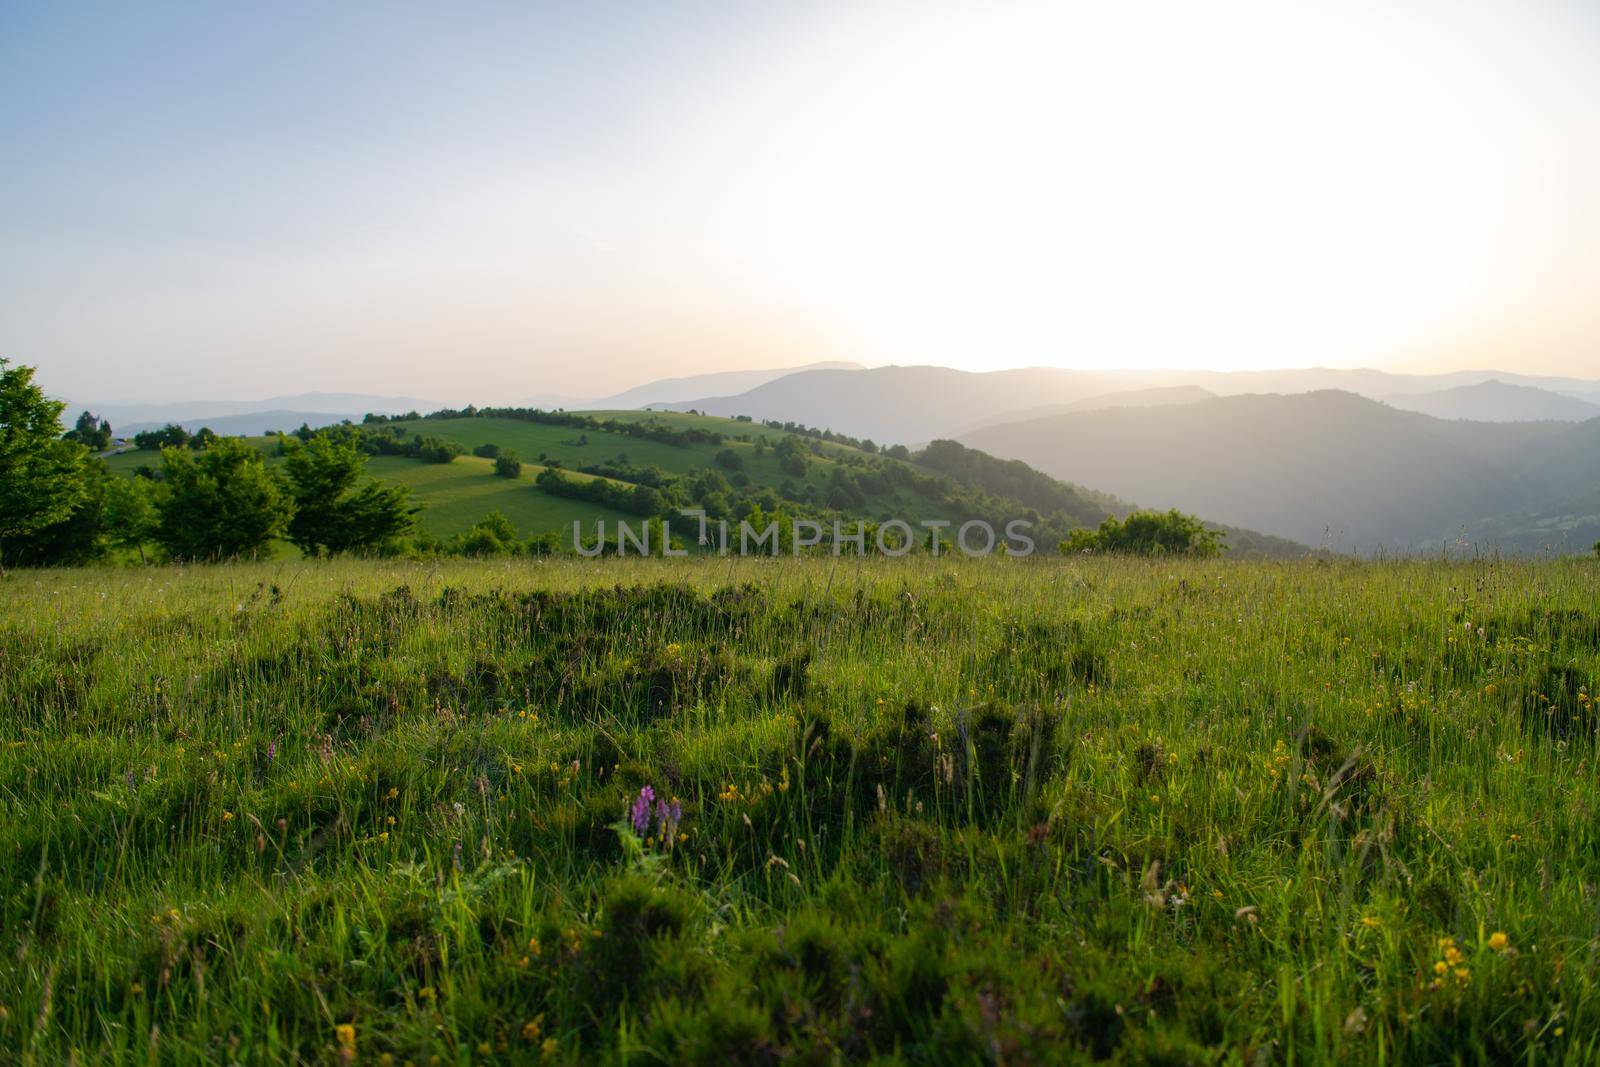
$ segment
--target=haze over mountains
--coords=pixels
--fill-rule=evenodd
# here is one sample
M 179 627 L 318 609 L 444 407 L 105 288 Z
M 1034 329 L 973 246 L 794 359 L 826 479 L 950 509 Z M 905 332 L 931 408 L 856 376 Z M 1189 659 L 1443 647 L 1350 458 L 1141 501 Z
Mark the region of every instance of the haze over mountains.
M 588 407 L 598 410 L 631 409 L 672 404 L 707 396 L 720 396 L 741 393 L 795 373 L 816 370 L 835 370 L 848 371 L 865 369 L 861 364 L 847 361 L 824 361 L 797 367 L 709 373 L 684 377 L 660 379 L 589 403 Z
M 780 378 L 735 397 L 714 398 L 674 407 L 818 425 L 885 443 L 918 444 L 948 436 L 996 456 L 1021 460 L 1049 474 L 1150 507 L 1178 507 L 1219 521 L 1342 551 L 1430 551 L 1465 545 L 1516 552 L 1548 550 L 1586 552 L 1600 535 L 1600 418 L 1600 407 L 1591 402 L 1600 381 L 1512 375 L 1492 370 L 1433 375 L 1402 375 L 1370 370 L 1311 369 L 1264 372 L 1091 372 L 1038 368 L 977 374 L 936 367 L 889 367 L 854 372 L 809 371 Z
M 1143 504 L 1202 511 L 1211 518 L 1338 550 L 1359 552 L 1436 550 L 1460 541 L 1517 552 L 1552 548 L 1586 552 L 1600 533 L 1600 419 L 1578 424 L 1554 422 L 1467 422 L 1405 412 L 1348 392 L 1319 391 L 1300 395 L 1248 394 L 1156 409 L 1127 408 L 1052 416 L 993 426 L 960 436 L 962 443 Z
M 253 400 L 202 400 L 136 403 L 84 403 L 69 401 L 63 417 L 69 421 L 80 411 L 87 409 L 110 421 L 117 436 L 125 436 L 176 422 L 192 432 L 205 425 L 222 435 L 259 434 L 276 429 L 292 429 L 305 422 L 314 428 L 334 424 L 345 419 L 358 421 L 367 413 L 398 414 L 438 407 L 434 402 L 414 397 L 394 397 L 369 394 L 330 392 L 310 392 Z
M 1600 381 L 1518 375 L 1492 370 L 1425 375 L 1396 374 L 1377 370 L 1316 368 L 1270 371 L 1089 371 L 1053 368 L 1027 368 L 979 373 L 929 366 L 890 366 L 857 371 L 807 370 L 781 377 L 738 395 L 708 397 L 667 405 L 680 410 L 691 408 L 711 414 L 797 421 L 887 443 L 916 443 L 954 434 L 974 426 L 1025 417 L 1053 406 L 1073 405 L 1117 394 L 1186 388 L 1223 396 L 1250 393 L 1297 393 L 1335 389 L 1390 402 L 1492 381 L 1584 401 L 1600 391 Z M 1526 405 L 1521 399 L 1511 409 L 1515 418 Z
M 1559 421 L 1582 421 L 1600 416 L 1600 405 L 1574 395 L 1523 385 L 1512 385 L 1496 379 L 1473 385 L 1450 388 L 1423 394 L 1394 394 L 1387 398 L 1391 406 L 1440 418 L 1495 422 L 1552 420 Z

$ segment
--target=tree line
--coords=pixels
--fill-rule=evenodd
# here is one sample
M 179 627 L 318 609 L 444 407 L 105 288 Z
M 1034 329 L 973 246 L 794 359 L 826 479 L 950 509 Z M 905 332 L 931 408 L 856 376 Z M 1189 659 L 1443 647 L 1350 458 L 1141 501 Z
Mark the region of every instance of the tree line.
M 161 446 L 162 467 L 154 478 L 119 478 L 89 451 L 101 444 L 101 425 L 83 420 L 64 436 L 59 429 L 63 404 L 49 399 L 34 381 L 34 369 L 0 360 L 0 565 L 61 565 L 94 562 L 120 547 L 144 555 L 151 546 L 172 560 L 219 560 L 256 555 L 281 536 L 310 557 L 393 552 L 414 528 L 419 507 L 411 504 L 409 488 L 363 478 L 366 455 L 354 437 L 320 433 L 309 440 L 279 438 L 284 461 L 279 469 L 268 469 L 262 452 L 240 440 L 212 436 L 198 451 L 191 440 Z

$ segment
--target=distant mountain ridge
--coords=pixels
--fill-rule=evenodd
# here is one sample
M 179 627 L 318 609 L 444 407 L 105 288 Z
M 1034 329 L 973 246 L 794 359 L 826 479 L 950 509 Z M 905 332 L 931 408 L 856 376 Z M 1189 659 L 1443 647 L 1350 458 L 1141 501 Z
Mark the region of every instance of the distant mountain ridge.
M 1600 380 L 1531 377 L 1496 371 L 1466 371 L 1435 375 L 1405 375 L 1373 370 L 1313 368 L 1298 370 L 1226 372 L 1202 371 L 1090 371 L 1040 367 L 986 372 L 971 372 L 931 366 L 892 366 L 853 371 L 809 370 L 786 375 L 736 395 L 707 397 L 665 405 L 673 409 L 824 425 L 840 432 L 885 443 L 918 443 L 949 436 L 1032 409 L 1074 404 L 1096 396 L 1154 389 L 1197 388 L 1222 396 L 1250 393 L 1299 393 L 1340 388 L 1378 401 L 1496 380 L 1508 385 L 1537 388 L 1567 396 L 1600 391 Z
M 1438 550 L 1462 539 L 1511 551 L 1533 551 L 1548 547 L 1587 552 L 1600 532 L 1600 418 L 1583 423 L 1448 421 L 1405 411 L 1340 390 L 1300 394 L 1247 394 L 1160 408 L 1125 408 L 1050 416 L 989 427 L 961 436 L 961 442 L 994 455 L 1021 460 L 1042 472 L 1159 508 L 1174 507 L 1297 541 L 1357 552 Z
M 1495 422 L 1548 420 L 1578 422 L 1600 416 L 1600 405 L 1570 395 L 1530 386 L 1509 384 L 1495 379 L 1473 385 L 1456 387 L 1424 394 L 1394 394 L 1386 398 L 1391 406 L 1440 418 Z
M 746 391 L 791 374 L 817 370 L 855 371 L 865 369 L 861 364 L 847 361 L 823 361 L 801 366 L 740 371 L 717 372 L 674 378 L 659 379 L 584 405 L 593 410 L 631 410 L 659 404 L 674 404 L 710 395 L 726 395 Z
M 209 400 L 158 402 L 130 404 L 68 402 L 62 417 L 69 422 L 79 411 L 88 410 L 109 421 L 118 435 L 137 431 L 129 427 L 161 426 L 170 422 L 206 424 L 223 434 L 216 424 L 226 417 L 246 415 L 295 415 L 308 422 L 310 417 L 337 416 L 321 424 L 326 425 L 347 417 L 358 419 L 366 413 L 399 414 L 436 408 L 437 404 L 421 398 L 384 396 L 371 394 L 308 392 L 256 400 Z

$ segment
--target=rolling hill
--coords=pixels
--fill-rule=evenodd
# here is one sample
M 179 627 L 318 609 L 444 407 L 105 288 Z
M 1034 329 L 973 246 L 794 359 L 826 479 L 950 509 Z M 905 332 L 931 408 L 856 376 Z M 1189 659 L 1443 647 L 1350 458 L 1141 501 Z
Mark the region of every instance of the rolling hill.
M 656 380 L 581 406 L 587 409 L 634 409 L 693 400 L 700 397 L 730 395 L 746 391 L 788 375 L 811 370 L 861 370 L 863 365 L 846 361 L 823 361 L 798 367 L 719 372 Z
M 1579 422 L 1600 416 L 1600 405 L 1568 395 L 1530 386 L 1514 385 L 1492 379 L 1475 385 L 1457 387 L 1423 394 L 1393 394 L 1385 399 L 1391 406 L 1440 418 L 1492 422 L 1545 420 Z
M 1447 421 L 1403 411 L 1349 393 L 1329 391 L 1295 395 L 1243 395 L 1153 409 L 1119 409 L 1052 416 L 986 428 L 962 436 L 961 441 L 988 453 L 1019 459 L 1050 475 L 1084 482 L 1148 506 L 1177 508 L 1303 542 L 1362 552 L 1439 549 L 1466 539 L 1487 547 L 1523 552 L 1553 547 L 1586 551 L 1600 533 L 1600 420 L 1580 424 Z
M 1119 499 L 1052 478 L 1015 461 L 997 459 L 945 440 L 920 453 L 890 456 L 834 435 L 695 414 L 622 411 L 575 413 L 558 417 L 577 424 L 485 413 L 445 412 L 419 419 L 378 421 L 361 428 L 371 432 L 396 431 L 402 440 L 431 437 L 455 442 L 469 451 L 489 444 L 516 452 L 525 463 L 518 478 L 497 477 L 490 459 L 464 454 L 445 464 L 396 455 L 374 455 L 367 464 L 370 475 L 412 487 L 424 530 L 440 539 L 464 532 L 493 510 L 504 514 L 522 535 L 556 532 L 566 544 L 574 519 L 590 530 L 597 520 L 638 522 L 640 516 L 627 508 L 553 494 L 537 481 L 543 471 L 556 469 L 575 482 L 603 482 L 625 491 L 645 483 L 659 488 L 671 504 L 703 506 L 714 516 L 741 517 L 753 505 L 802 517 L 867 521 L 986 518 L 998 529 L 1011 518 L 1031 518 L 1041 545 L 1049 547 L 1068 530 L 1127 513 L 1132 506 Z M 1240 556 L 1297 556 L 1307 551 L 1301 544 L 1219 524 Z M 112 470 L 131 477 L 140 466 L 160 467 L 158 453 L 130 450 L 106 459 Z M 250 439 L 276 464 L 276 438 Z
M 1147 408 L 1190 403 L 1215 397 L 1214 393 L 1198 386 L 1185 385 L 1147 388 L 1097 395 L 1066 403 L 1038 406 L 993 417 L 969 428 L 966 432 L 988 426 L 1074 412 L 1129 407 Z

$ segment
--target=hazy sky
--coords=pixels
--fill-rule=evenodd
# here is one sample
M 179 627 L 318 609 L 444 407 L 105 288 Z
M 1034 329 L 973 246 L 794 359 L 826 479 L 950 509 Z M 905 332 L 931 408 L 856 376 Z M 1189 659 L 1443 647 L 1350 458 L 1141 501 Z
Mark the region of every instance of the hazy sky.
M 1247 368 L 1320 364 L 1600 374 L 1600 5 L 1582 2 L 1436 3 L 797 3 L 152 3 L 0 2 L 0 355 L 36 365 L 51 391 L 85 401 L 257 396 L 321 388 L 505 403 L 536 394 L 602 395 L 660 376 L 841 358 L 984 368 L 1025 365 Z

